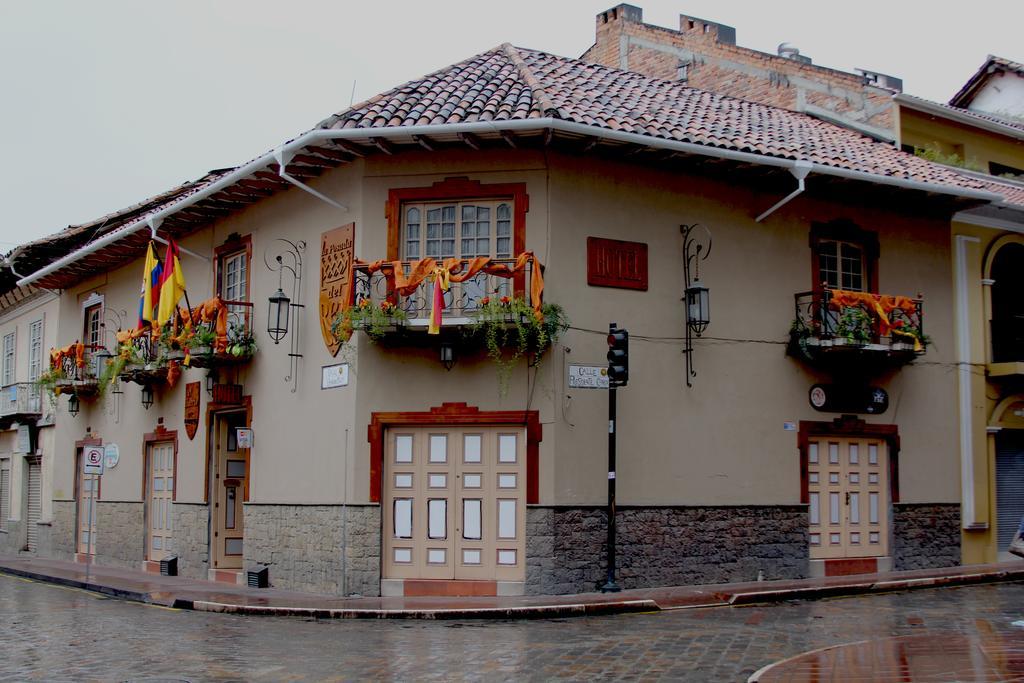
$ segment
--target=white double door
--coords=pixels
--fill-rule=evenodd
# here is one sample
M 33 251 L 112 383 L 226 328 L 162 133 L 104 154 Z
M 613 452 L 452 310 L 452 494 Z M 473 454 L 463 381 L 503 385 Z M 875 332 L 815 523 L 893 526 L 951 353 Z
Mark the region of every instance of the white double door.
M 173 533 L 172 510 L 175 481 L 174 442 L 154 442 L 147 447 L 147 558 L 152 561 L 159 561 L 173 554 Z
M 433 427 L 392 429 L 385 434 L 383 549 L 384 555 L 383 571 L 385 579 L 448 579 L 525 581 L 525 509 L 526 493 L 525 433 L 523 429 L 473 426 L 437 428 Z

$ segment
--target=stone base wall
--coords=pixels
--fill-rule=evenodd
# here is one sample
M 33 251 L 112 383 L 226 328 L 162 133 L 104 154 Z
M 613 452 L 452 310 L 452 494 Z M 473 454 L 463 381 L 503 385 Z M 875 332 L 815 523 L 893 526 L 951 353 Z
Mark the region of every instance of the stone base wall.
M 23 521 L 19 520 L 5 520 L 6 523 L 4 531 L 0 533 L 0 554 L 11 555 L 16 555 L 22 550 L 25 544 L 25 535 Z
M 948 567 L 961 565 L 961 534 L 960 530 L 961 508 L 959 504 L 900 504 L 893 504 L 893 538 L 892 542 L 893 570 L 903 570 Z
M 634 588 L 743 581 L 802 578 L 808 575 L 807 506 L 786 506 L 674 507 L 625 507 L 617 509 L 617 581 L 622 588 Z M 531 507 L 527 511 L 527 593 L 563 594 L 594 591 L 606 579 L 606 513 L 604 507 Z
M 50 534 L 50 556 L 56 559 L 65 560 L 73 560 L 76 549 L 76 533 L 75 529 L 76 501 L 55 501 L 53 503 L 53 519 Z
M 209 506 L 205 503 L 189 503 L 173 502 L 172 507 L 173 537 L 173 553 L 178 559 L 178 572 L 180 576 L 208 580 L 209 558 Z
M 145 535 L 144 504 L 140 502 L 116 502 L 99 500 L 95 506 L 96 526 L 95 560 L 97 564 L 138 569 L 145 558 Z
M 373 596 L 379 595 L 380 565 L 380 506 L 250 504 L 245 504 L 245 570 L 261 565 L 269 567 L 269 578 L 272 587 L 339 595 L 355 594 Z

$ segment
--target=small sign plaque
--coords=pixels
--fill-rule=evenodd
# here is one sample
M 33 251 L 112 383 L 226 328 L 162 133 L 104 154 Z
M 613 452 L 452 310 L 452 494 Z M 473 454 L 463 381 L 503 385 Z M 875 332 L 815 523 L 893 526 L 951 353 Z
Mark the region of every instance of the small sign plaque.
M 237 447 L 240 449 L 251 449 L 253 446 L 254 436 L 252 428 L 238 428 L 236 434 Z
M 119 446 L 115 443 L 113 443 L 104 445 L 104 469 L 112 469 L 116 467 L 119 461 Z
M 814 409 L 823 412 L 882 414 L 889 408 L 889 396 L 883 388 L 866 386 L 853 386 L 822 384 L 814 384 L 809 391 L 809 402 Z
M 570 364 L 568 367 L 568 388 L 596 389 L 609 389 L 608 370 L 607 365 L 592 365 Z
M 321 390 L 343 387 L 348 385 L 349 381 L 349 363 L 342 363 L 322 367 L 322 377 Z
M 83 449 L 83 474 L 102 475 L 104 467 L 104 456 L 105 452 L 103 446 L 85 446 Z

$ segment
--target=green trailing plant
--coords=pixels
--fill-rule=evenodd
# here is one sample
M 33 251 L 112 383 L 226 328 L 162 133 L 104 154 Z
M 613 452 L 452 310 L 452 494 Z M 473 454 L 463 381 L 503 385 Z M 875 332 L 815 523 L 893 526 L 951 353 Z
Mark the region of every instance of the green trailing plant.
M 67 378 L 62 369 L 58 368 L 52 368 L 42 373 L 34 383 L 40 392 L 45 393 L 48 397 L 52 408 L 56 408 L 57 398 L 61 392 L 60 383 Z
M 387 299 L 375 306 L 370 299 L 363 299 L 356 305 L 343 309 L 336 317 L 332 325 L 332 332 L 338 340 L 345 342 L 351 337 L 351 333 L 355 330 L 363 330 L 370 339 L 376 342 L 381 340 L 391 327 L 404 325 L 408 318 L 407 313 Z
M 101 394 L 105 393 L 106 388 L 114 384 L 118 379 L 124 370 L 127 360 L 123 355 L 117 354 L 108 359 L 105 366 L 102 370 L 99 381 L 99 390 Z
M 205 325 L 201 325 L 194 329 L 194 333 L 185 340 L 185 345 L 190 349 L 196 349 L 206 347 L 213 347 L 216 340 L 216 334 L 211 328 Z
M 872 321 L 870 316 L 864 309 L 854 306 L 849 306 L 842 309 L 835 328 L 835 336 L 856 343 L 865 344 L 870 342 L 872 337 Z
M 535 364 L 548 348 L 555 343 L 570 324 L 562 306 L 548 302 L 542 305 L 543 321 L 538 320 L 532 307 L 521 297 L 504 296 L 497 299 L 486 297 L 481 299 L 472 324 L 466 330 L 467 335 L 482 339 L 488 356 L 495 362 L 498 372 L 499 392 L 503 395 L 507 394 L 509 380 L 514 366 L 523 355 L 533 354 Z
M 930 143 L 921 148 L 915 148 L 914 152 L 915 156 L 937 163 L 979 172 L 987 172 L 986 168 L 974 158 L 966 159 L 955 152 L 945 153 L 940 149 L 938 143 Z

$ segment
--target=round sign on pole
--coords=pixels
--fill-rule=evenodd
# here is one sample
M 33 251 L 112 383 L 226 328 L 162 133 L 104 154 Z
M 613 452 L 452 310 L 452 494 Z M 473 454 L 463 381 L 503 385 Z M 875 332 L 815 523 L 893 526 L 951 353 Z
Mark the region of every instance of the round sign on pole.
M 107 470 L 116 467 L 119 461 L 119 446 L 115 443 L 105 445 L 104 450 L 104 465 Z

